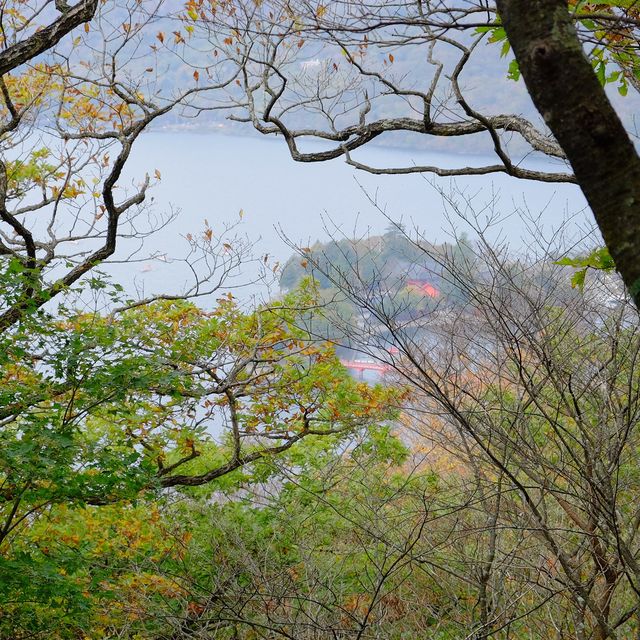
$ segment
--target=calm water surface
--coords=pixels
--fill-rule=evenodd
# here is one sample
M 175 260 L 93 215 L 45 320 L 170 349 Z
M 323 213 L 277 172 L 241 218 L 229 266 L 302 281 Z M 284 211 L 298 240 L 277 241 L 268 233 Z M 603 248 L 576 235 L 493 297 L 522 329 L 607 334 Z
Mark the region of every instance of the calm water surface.
M 279 235 L 279 228 L 292 240 L 304 245 L 329 238 L 325 226 L 329 218 L 345 233 L 382 232 L 390 222 L 369 202 L 368 193 L 392 219 L 401 219 L 409 226 L 418 225 L 432 240 L 445 240 L 449 228 L 440 194 L 428 181 L 433 180 L 448 191 L 452 188 L 451 180 L 418 176 L 375 176 L 354 170 L 339 159 L 327 163 L 303 164 L 292 161 L 282 140 L 203 133 L 158 132 L 147 134 L 139 140 L 129 168 L 129 176 L 133 181 L 157 170 L 163 175 L 160 185 L 152 190 L 155 210 L 160 213 L 179 208 L 180 213 L 174 221 L 147 241 L 141 261 L 132 265 L 112 265 L 108 269 L 130 289 L 134 286 L 148 294 L 167 289 L 178 290 L 189 280 L 189 274 L 176 259 L 185 254 L 188 246 L 185 235 L 203 233 L 206 218 L 215 234 L 221 232 L 225 224 L 238 223 L 240 209 L 244 214 L 238 232 L 249 237 L 256 255 L 269 254 L 282 262 L 292 253 Z M 591 216 L 584 212 L 584 200 L 576 186 L 524 182 L 499 175 L 456 179 L 456 187 L 475 197 L 476 208 L 497 196 L 497 209 L 504 215 L 526 205 L 532 213 L 539 215 L 549 231 L 566 216 L 577 214 L 572 224 L 580 225 Z M 438 164 L 442 166 L 458 166 L 483 160 L 372 147 L 365 150 L 358 158 L 378 166 L 409 166 L 413 164 Z M 507 216 L 500 226 L 502 235 L 516 246 L 528 235 L 519 216 Z M 162 255 L 161 259 L 145 260 L 144 256 L 155 252 Z M 127 256 L 127 246 L 123 244 L 119 257 Z M 247 267 L 245 281 L 252 270 Z

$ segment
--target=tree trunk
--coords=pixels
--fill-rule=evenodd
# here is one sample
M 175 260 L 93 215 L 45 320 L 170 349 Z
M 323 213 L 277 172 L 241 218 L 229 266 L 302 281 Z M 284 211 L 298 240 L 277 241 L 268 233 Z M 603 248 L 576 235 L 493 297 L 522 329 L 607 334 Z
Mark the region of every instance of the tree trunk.
M 584 53 L 565 0 L 496 0 L 501 19 L 532 100 L 570 161 L 579 184 L 593 212 L 606 244 L 626 285 L 636 304 L 640 307 L 640 159 L 623 125 L 608 99 Z
M 82 0 L 72 7 L 63 2 L 56 2 L 56 8 L 63 13 L 57 20 L 37 31 L 27 38 L 12 45 L 0 52 L 0 76 L 9 72 L 21 65 L 31 61 L 40 54 L 52 48 L 67 34 L 80 25 L 91 20 L 95 14 L 98 6 L 98 0 Z

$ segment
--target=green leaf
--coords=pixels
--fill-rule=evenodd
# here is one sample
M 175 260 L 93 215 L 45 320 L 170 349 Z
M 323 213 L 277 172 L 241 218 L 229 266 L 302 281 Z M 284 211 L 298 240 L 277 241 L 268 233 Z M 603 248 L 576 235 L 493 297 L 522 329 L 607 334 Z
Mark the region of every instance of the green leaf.
M 516 59 L 513 59 L 509 65 L 508 74 L 508 78 L 514 81 L 518 81 L 521 76 L 519 65 Z
M 566 266 L 579 267 L 583 265 L 583 260 L 574 258 L 565 257 L 561 259 L 554 262 L 554 264 L 562 266 Z
M 585 281 L 586 273 L 587 269 L 583 268 L 575 272 L 571 278 L 571 282 L 572 288 L 576 288 L 583 289 Z
M 506 32 L 503 27 L 497 27 L 493 29 L 493 33 L 489 39 L 489 42 L 494 43 L 504 41 L 507 37 Z
M 610 7 L 629 8 L 635 7 L 637 4 L 637 0 L 589 0 L 588 4 L 595 5 L 605 5 Z
M 591 268 L 597 270 L 607 272 L 615 270 L 615 263 L 609 252 L 608 247 L 601 247 L 591 251 L 587 256 L 582 256 L 572 257 L 566 256 L 553 263 L 562 266 L 570 266 L 579 269 L 573 275 L 571 281 L 573 287 L 582 289 L 584 285 L 587 270 Z

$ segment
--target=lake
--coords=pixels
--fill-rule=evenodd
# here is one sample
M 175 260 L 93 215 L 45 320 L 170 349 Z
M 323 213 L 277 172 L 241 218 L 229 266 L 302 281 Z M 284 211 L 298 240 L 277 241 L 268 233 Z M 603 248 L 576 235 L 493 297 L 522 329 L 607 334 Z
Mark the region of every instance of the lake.
M 303 164 L 292 161 L 281 139 L 233 136 L 212 132 L 155 132 L 145 134 L 139 141 L 129 164 L 127 178 L 137 180 L 157 169 L 162 175 L 161 183 L 150 192 L 156 212 L 168 211 L 172 207 L 181 210 L 176 219 L 147 242 L 144 254 L 157 253 L 163 257 L 131 264 L 113 264 L 107 269 L 130 289 L 134 285 L 146 294 L 169 289 L 175 292 L 189 280 L 188 270 L 174 259 L 183 255 L 188 247 L 187 234 L 203 234 L 205 218 L 216 235 L 226 224 L 239 222 L 239 211 L 244 211 L 239 232 L 248 236 L 257 255 L 269 254 L 283 263 L 291 253 L 280 233 L 305 246 L 329 237 L 324 225 L 334 222 L 346 234 L 383 231 L 390 223 L 367 198 L 368 193 L 393 220 L 402 219 L 407 226 L 418 225 L 431 240 L 446 240 L 448 227 L 441 196 L 430 181 L 448 191 L 454 186 L 475 198 L 476 206 L 496 198 L 496 209 L 507 217 L 499 226 L 500 232 L 515 246 L 520 246 L 527 234 L 519 217 L 506 215 L 526 205 L 531 213 L 538 214 L 546 229 L 550 230 L 568 216 L 573 216 L 572 225 L 590 224 L 592 214 L 585 212 L 585 200 L 576 186 L 527 182 L 501 175 L 447 179 L 419 175 L 377 176 L 354 170 L 339 159 L 325 163 Z M 357 158 L 379 166 L 409 166 L 413 164 L 435 164 L 453 166 L 482 162 L 482 158 L 419 152 L 377 146 L 365 149 Z M 124 259 L 128 252 L 126 242 L 117 256 Z

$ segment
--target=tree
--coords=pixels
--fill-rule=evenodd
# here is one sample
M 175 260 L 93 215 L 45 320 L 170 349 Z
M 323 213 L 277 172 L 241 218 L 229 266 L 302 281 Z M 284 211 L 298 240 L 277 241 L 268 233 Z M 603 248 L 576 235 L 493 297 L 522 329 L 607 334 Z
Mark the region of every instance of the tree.
M 321 310 L 334 324 L 332 332 L 388 366 L 388 376 L 408 389 L 393 427 L 404 447 L 384 428 L 338 441 L 313 439 L 281 458 L 266 458 L 238 483 L 229 475 L 223 487 L 180 488 L 163 515 L 172 525 L 182 556 L 128 565 L 140 582 L 147 568 L 156 577 L 127 601 L 127 610 L 143 616 L 127 623 L 114 616 L 114 631 L 137 630 L 145 637 L 250 637 L 261 633 L 273 638 L 398 638 L 425 635 L 446 638 L 629 638 L 639 630 L 636 564 L 639 550 L 637 492 L 639 380 L 637 362 L 640 345 L 636 310 L 615 275 L 598 273 L 581 287 L 572 287 L 567 269 L 556 263 L 571 241 L 557 234 L 549 245 L 539 233 L 529 249 L 518 256 L 482 237 L 439 249 L 412 236 L 413 248 L 435 262 L 465 298 L 442 298 L 430 314 L 405 319 L 394 305 L 371 294 L 368 280 L 357 281 L 353 268 L 323 263 L 321 253 L 298 255 L 312 261 L 344 296 L 369 313 L 367 324 L 357 325 L 326 307 Z
M 49 541 L 47 522 L 62 512 L 62 524 L 76 518 L 101 519 L 92 515 L 96 507 L 123 504 L 124 518 L 128 518 L 127 504 L 141 499 L 151 512 L 165 488 L 201 486 L 251 467 L 259 468 L 265 459 L 293 449 L 304 440 L 328 437 L 336 447 L 353 433 L 392 417 L 402 394 L 392 389 L 373 388 L 350 379 L 328 344 L 319 343 L 297 327 L 304 309 L 311 303 L 310 293 L 296 292 L 281 301 L 250 312 L 242 312 L 231 295 L 223 297 L 214 310 L 206 312 L 186 301 L 158 301 L 108 316 L 70 311 L 47 319 L 40 313 L 22 320 L 19 330 L 2 334 L 0 413 L 0 599 L 11 604 L 0 624 L 29 636 L 67 607 L 82 609 L 91 599 L 83 572 L 90 571 L 110 580 L 107 572 L 95 568 L 91 540 L 80 533 L 67 533 L 63 546 Z M 42 609 L 47 615 L 33 617 L 34 609 Z
M 161 291 L 144 298 L 132 298 L 97 268 L 111 259 L 140 260 L 146 238 L 171 217 L 153 213 L 147 192 L 162 176 L 154 170 L 129 182 L 123 178 L 134 146 L 145 130 L 162 118 L 187 117 L 224 106 L 220 90 L 237 78 L 238 70 L 218 51 L 205 63 L 189 42 L 188 8 L 163 3 L 79 1 L 71 7 L 64 2 L 4 3 L 0 15 L 0 559 L 1 632 L 5 638 L 43 635 L 53 618 L 65 619 L 60 637 L 77 636 L 93 590 L 100 591 L 101 557 L 86 551 L 82 530 L 52 541 L 49 530 L 105 509 L 104 519 L 140 520 L 140 513 L 126 505 L 140 499 L 153 501 L 170 487 L 203 485 L 291 449 L 306 438 L 330 436 L 338 442 L 348 433 L 392 415 L 396 392 L 357 384 L 343 371 L 330 345 L 314 341 L 294 320 L 314 305 L 315 293 L 310 284 L 271 305 L 243 309 L 227 288 L 251 258 L 247 244 L 230 229 L 209 226 L 185 234 L 186 263 L 194 278 L 184 291 Z M 206 311 L 188 299 L 210 296 Z
M 394 305 L 374 290 L 376 244 L 333 243 L 331 261 L 302 248 L 301 255 L 348 304 L 336 313 L 328 299 L 317 326 L 347 319 L 344 334 L 397 375 L 399 388 L 368 387 L 349 378 L 330 347 L 305 328 L 319 297 L 310 281 L 278 301 L 246 310 L 223 287 L 248 254 L 246 246 L 208 226 L 185 237 L 195 277 L 192 289 L 130 301 L 95 269 L 129 239 L 142 240 L 158 223 L 142 227 L 151 177 L 128 189 L 121 183 L 133 146 L 146 129 L 162 117 L 224 108 L 266 133 L 283 135 L 295 160 L 322 161 L 343 155 L 354 166 L 377 173 L 430 172 L 446 175 L 504 173 L 520 178 L 583 183 L 591 174 L 579 153 L 584 127 L 593 124 L 594 184 L 603 188 L 601 136 L 615 171 L 635 154 L 617 123 L 585 119 L 583 87 L 595 98 L 589 108 L 606 114 L 607 100 L 593 78 L 617 83 L 622 93 L 637 86 L 634 7 L 572 4 L 571 22 L 563 4 L 539 1 L 530 15 L 519 15 L 515 3 L 497 0 L 504 26 L 491 5 L 426 3 L 188 2 L 184 5 L 79 1 L 76 5 L 14 2 L 0 12 L 1 161 L 0 170 L 0 633 L 8 637 L 47 637 L 55 624 L 59 638 L 96 635 L 191 637 L 194 633 L 276 637 L 419 634 L 432 629 L 450 635 L 467 628 L 478 638 L 526 633 L 549 638 L 550 619 L 558 637 L 625 638 L 639 629 L 638 507 L 638 317 L 616 280 L 603 274 L 575 289 L 559 263 L 566 244 L 517 258 L 483 238 L 437 248 L 396 228 L 388 239 L 425 263 L 438 264 L 457 296 L 429 304 L 428 313 L 413 314 L 415 297 L 400 288 Z M 524 75 L 536 104 L 556 109 L 556 93 L 568 88 L 552 77 L 558 48 L 583 71 L 576 92 L 575 123 L 550 112 L 549 123 L 557 141 L 521 115 L 484 113 L 462 82 L 484 40 L 504 43 L 508 34 L 517 56 L 508 73 Z M 445 138 L 484 134 L 500 161 L 493 166 L 373 168 L 353 158 L 359 148 L 391 130 Z M 633 245 L 609 218 L 635 209 L 614 175 L 605 202 L 589 196 L 615 260 L 634 296 Z M 406 455 L 379 423 L 398 418 L 397 406 L 423 448 L 454 464 L 450 474 L 397 469 Z M 195 516 L 200 535 L 193 546 L 182 524 L 167 533 L 158 495 L 170 502 L 169 517 Z M 572 163 L 575 173 L 521 164 L 531 150 Z M 433 70 L 427 86 L 416 86 L 401 65 Z M 298 139 L 311 136 L 333 145 L 325 151 L 302 151 Z M 519 28 L 532 16 L 538 18 L 535 47 Z M 207 311 L 185 299 L 207 293 L 218 298 Z M 576 43 L 604 42 L 591 52 L 592 72 Z M 114 615 L 100 616 L 120 596 L 127 599 Z M 421 604 L 408 616 L 401 595 Z M 524 150 L 513 149 L 511 133 L 522 137 Z M 400 52 L 413 49 L 418 57 L 405 63 Z M 366 310 L 356 327 L 350 309 Z M 628 183 L 638 187 L 632 161 Z M 147 603 L 159 617 L 144 616 Z M 287 466 L 274 470 L 281 453 Z M 450 94 L 440 88 L 448 75 Z
M 443 298 L 429 315 L 416 315 L 409 321 L 370 293 L 367 282 L 354 282 L 352 272 L 331 266 L 324 274 L 343 295 L 368 312 L 366 325 L 341 324 L 345 337 L 369 356 L 382 362 L 414 392 L 405 407 L 424 450 L 446 450 L 464 472 L 467 494 L 475 496 L 474 519 L 486 540 L 485 556 L 472 551 L 468 562 L 476 561 L 478 618 L 474 622 L 474 638 L 499 637 L 520 620 L 530 621 L 529 628 L 537 628 L 535 610 L 544 609 L 562 638 L 627 638 L 638 631 L 638 544 L 636 495 L 638 432 L 638 313 L 614 274 L 601 274 L 589 280 L 584 288 L 572 287 L 564 267 L 556 259 L 568 251 L 561 233 L 548 245 L 541 232 L 520 256 L 487 240 L 488 230 L 476 226 L 477 241 L 465 240 L 466 252 L 436 253 L 427 241 L 413 240 L 429 260 L 439 261 L 443 275 L 464 292 L 464 301 Z M 450 211 L 463 219 L 472 203 L 461 198 L 449 198 Z M 539 631 L 541 638 L 550 630 L 543 624 Z M 498 575 L 510 576 L 504 585 Z
M 619 1 L 588 3 L 562 0 L 478 2 L 474 1 L 426 3 L 411 0 L 395 3 L 373 1 L 319 3 L 303 1 L 241 4 L 234 18 L 234 34 L 226 49 L 243 71 L 244 98 L 235 94 L 238 108 L 233 118 L 251 123 L 263 134 L 282 135 L 295 161 L 320 162 L 343 156 L 353 167 L 378 174 L 433 173 L 441 176 L 484 175 L 498 172 L 522 179 L 578 183 L 587 198 L 606 243 L 633 297 L 639 296 L 638 240 L 640 161 L 631 140 L 602 85 L 616 82 L 621 93 L 638 88 L 638 15 L 633 3 Z M 430 140 L 481 137 L 483 150 L 495 153 L 497 163 L 457 167 L 435 166 L 377 167 L 356 158 L 357 150 L 383 135 L 393 133 L 400 139 L 426 137 Z M 510 79 L 522 77 L 544 124 L 509 110 L 511 98 L 499 92 L 500 78 L 486 76 L 484 41 L 501 43 L 503 57 L 513 48 L 516 57 L 509 66 Z M 538 153 L 566 166 L 566 171 L 556 171 L 551 162 L 542 167 L 527 161 Z M 198 21 L 216 31 L 221 21 L 203 7 Z M 304 151 L 299 142 L 310 137 L 324 141 L 324 149 Z M 476 74 L 487 87 L 469 90 Z M 520 111 L 528 106 L 516 101 L 514 107 Z
M 640 245 L 636 242 L 640 231 L 640 157 L 584 54 L 572 17 L 561 0 L 545 0 L 526 4 L 509 0 L 497 0 L 496 4 L 532 100 L 567 156 L 578 182 L 590 205 L 607 246 L 636 304 L 640 301 Z M 604 5 L 604 18 L 610 20 L 615 28 L 628 31 L 633 38 L 633 67 L 630 71 L 622 67 L 637 85 L 637 9 L 623 10 L 629 3 L 611 2 Z M 607 25 L 601 38 L 606 39 Z
M 186 45 L 186 32 L 176 28 L 169 37 L 163 30 L 182 18 L 182 9 L 163 3 L 119 3 L 82 0 L 71 6 L 62 1 L 54 3 L 4 3 L 1 17 L 0 102 L 0 269 L 10 283 L 0 302 L 0 331 L 5 331 L 85 277 L 96 266 L 112 257 L 122 241 L 129 260 L 140 259 L 141 242 L 170 218 L 165 214 L 154 217 L 147 203 L 148 191 L 162 176 L 152 167 L 129 186 L 122 180 L 133 146 L 141 134 L 160 119 L 178 115 L 191 116 L 220 105 L 205 99 L 235 79 L 237 73 L 221 55 L 201 69 L 190 67 L 185 80 L 185 62 L 190 60 L 191 49 Z M 194 267 L 195 281 L 187 292 L 161 292 L 162 296 L 213 292 L 220 283 L 206 266 L 206 253 L 221 275 L 221 257 L 214 258 L 210 249 L 219 245 L 197 241 L 189 247 L 187 261 Z M 237 262 L 239 253 L 231 249 L 225 259 L 228 267 Z

